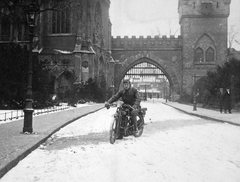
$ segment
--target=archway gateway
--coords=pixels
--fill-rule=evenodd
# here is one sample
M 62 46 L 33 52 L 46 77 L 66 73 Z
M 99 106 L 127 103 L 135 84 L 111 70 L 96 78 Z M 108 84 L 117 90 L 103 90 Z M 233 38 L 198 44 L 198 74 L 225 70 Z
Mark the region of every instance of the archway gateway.
M 144 100 L 147 100 L 147 98 L 162 98 L 166 99 L 169 98 L 170 94 L 170 82 L 167 76 L 161 69 L 154 65 L 150 63 L 146 62 L 142 62 L 137 64 L 133 66 L 124 74 L 122 79 L 130 79 L 133 86 L 139 90 L 141 98 Z M 122 88 L 122 81 L 121 81 L 118 88 Z
M 227 38 L 229 9 L 231 0 L 214 0 L 207 2 L 200 0 L 196 0 L 193 4 L 191 0 L 178 0 L 180 35 L 176 38 L 173 34 L 168 37 L 164 35 L 152 37 L 134 36 L 130 37 L 124 36 L 111 37 L 111 24 L 108 11 L 110 7 L 110 1 L 103 0 L 97 1 L 91 1 L 83 0 L 88 3 L 73 2 L 72 7 L 78 6 L 79 8 L 69 9 L 68 17 L 70 24 L 69 32 L 56 32 L 57 23 L 53 24 L 52 20 L 56 13 L 51 14 L 47 10 L 40 18 L 39 29 L 41 33 L 39 37 L 38 45 L 34 49 L 34 53 L 38 48 L 39 56 L 39 60 L 44 62 L 46 60 L 49 68 L 54 67 L 56 64 L 62 72 L 65 68 L 72 70 L 76 74 L 77 82 L 85 81 L 89 78 L 93 79 L 99 75 L 101 69 L 106 77 L 107 86 L 117 90 L 122 78 L 130 68 L 139 63 L 145 61 L 139 59 L 145 59 L 150 63 L 161 69 L 167 77 L 170 84 L 172 100 L 176 100 L 182 96 L 191 94 L 194 82 L 194 74 L 197 79 L 207 75 L 207 71 L 215 71 L 218 65 L 222 66 L 227 59 Z M 44 3 L 42 8 L 49 8 L 50 3 Z M 67 19 L 59 20 L 60 23 Z M 88 69 L 84 63 L 88 63 Z M 115 65 L 113 70 L 112 61 Z M 70 61 L 65 62 L 66 58 Z

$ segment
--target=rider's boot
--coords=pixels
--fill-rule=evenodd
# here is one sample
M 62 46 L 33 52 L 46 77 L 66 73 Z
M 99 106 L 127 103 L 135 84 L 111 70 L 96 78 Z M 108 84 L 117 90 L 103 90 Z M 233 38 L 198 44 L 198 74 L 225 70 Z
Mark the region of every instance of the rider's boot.
M 133 132 L 138 133 L 139 129 L 138 131 L 138 127 L 135 127 L 135 131 Z
M 138 133 L 138 128 L 136 118 L 135 120 L 133 119 L 134 126 L 135 130 L 134 133 Z
M 116 138 L 119 139 L 123 139 L 123 135 L 120 135 Z
M 136 111 L 132 111 L 131 116 L 132 116 L 132 120 L 134 125 L 135 130 L 134 133 L 138 133 L 137 121 L 136 114 L 137 112 Z

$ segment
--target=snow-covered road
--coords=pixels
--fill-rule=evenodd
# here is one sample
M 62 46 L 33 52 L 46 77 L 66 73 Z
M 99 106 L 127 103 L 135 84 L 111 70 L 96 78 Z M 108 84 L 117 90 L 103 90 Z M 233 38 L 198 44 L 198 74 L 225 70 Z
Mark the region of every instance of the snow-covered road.
M 145 119 L 146 124 L 142 137 L 139 138 L 129 137 L 119 140 L 112 146 L 109 142 L 109 137 L 108 133 L 111 120 L 111 115 L 115 112 L 116 108 L 104 109 L 82 118 L 63 128 L 55 134 L 44 144 L 34 151 L 3 177 L 0 182 L 35 182 L 39 181 L 44 182 L 64 182 L 68 181 L 75 182 L 135 182 L 184 181 L 231 182 L 240 182 L 240 127 L 205 120 L 184 114 L 172 108 L 157 102 L 143 102 L 141 106 L 149 108 Z

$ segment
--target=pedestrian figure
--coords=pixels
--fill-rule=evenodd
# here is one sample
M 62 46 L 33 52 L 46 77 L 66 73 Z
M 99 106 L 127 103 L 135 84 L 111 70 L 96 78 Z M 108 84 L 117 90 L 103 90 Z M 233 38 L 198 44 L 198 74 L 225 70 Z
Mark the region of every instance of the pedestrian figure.
M 220 113 L 222 113 L 224 105 L 224 89 L 222 88 L 219 89 L 218 97 L 219 103 Z
M 231 112 L 231 93 L 229 88 L 227 88 L 225 93 L 224 96 L 224 112 L 227 113 L 227 110 L 230 114 Z

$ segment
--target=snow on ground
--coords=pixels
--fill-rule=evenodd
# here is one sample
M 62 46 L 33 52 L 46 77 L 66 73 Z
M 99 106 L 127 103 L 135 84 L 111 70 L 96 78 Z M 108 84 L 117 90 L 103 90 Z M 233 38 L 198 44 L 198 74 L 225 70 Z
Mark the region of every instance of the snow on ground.
M 129 137 L 119 140 L 113 145 L 109 144 L 108 137 L 108 132 L 111 120 L 111 115 L 115 112 L 116 108 L 104 109 L 82 118 L 63 128 L 55 134 L 44 144 L 34 151 L 1 179 L 0 182 L 8 182 L 13 181 L 24 182 L 28 181 L 53 182 L 64 182 L 68 181 L 75 182 L 97 182 L 101 181 L 106 182 L 157 182 L 161 181 L 174 182 L 184 182 L 189 181 L 200 182 L 204 181 L 209 182 L 240 182 L 240 127 L 231 125 L 208 121 L 184 114 L 172 108 L 156 102 L 143 102 L 142 105 L 148 108 L 147 114 L 145 118 L 146 124 L 143 135 L 139 138 Z

